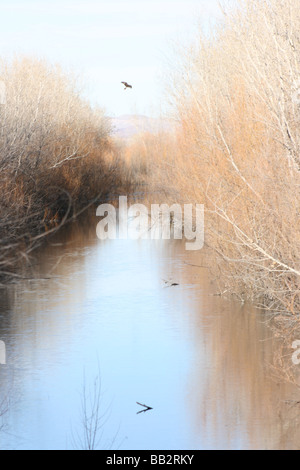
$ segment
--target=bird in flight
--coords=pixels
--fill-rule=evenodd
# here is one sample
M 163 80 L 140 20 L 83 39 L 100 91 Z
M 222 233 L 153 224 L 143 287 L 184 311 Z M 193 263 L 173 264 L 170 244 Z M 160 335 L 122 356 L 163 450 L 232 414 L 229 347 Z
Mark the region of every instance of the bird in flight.
M 120 82 L 126 87 L 124 89 L 126 90 L 127 88 L 131 88 L 133 87 L 126 82 Z
M 164 283 L 165 283 L 165 287 L 172 287 L 179 286 L 179 284 L 177 282 L 167 281 L 163 279 Z

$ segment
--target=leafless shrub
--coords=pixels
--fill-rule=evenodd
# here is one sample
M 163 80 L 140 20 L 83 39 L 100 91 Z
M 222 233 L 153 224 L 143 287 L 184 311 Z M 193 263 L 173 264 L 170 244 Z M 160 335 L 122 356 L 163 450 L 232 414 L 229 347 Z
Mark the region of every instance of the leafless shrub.
M 109 417 L 109 409 L 103 403 L 102 387 L 100 374 L 96 377 L 91 385 L 87 384 L 86 376 L 84 378 L 81 397 L 80 423 L 77 431 L 72 433 L 72 440 L 74 449 L 79 450 L 92 451 L 102 449 L 106 446 L 107 440 L 104 435 L 105 425 Z M 117 435 L 110 441 L 110 447 L 115 442 Z
M 0 61 L 0 77 L 6 91 L 5 104 L 0 105 L 0 180 L 1 188 L 0 217 L 0 272 L 9 271 L 21 254 L 26 257 L 26 247 L 32 248 L 33 235 L 51 231 L 59 226 L 67 213 L 72 214 L 95 199 L 105 196 L 111 192 L 118 192 L 125 182 L 121 157 L 110 137 L 110 124 L 102 110 L 94 109 L 80 97 L 75 78 L 65 73 L 57 66 L 52 66 L 40 60 L 22 58 L 8 62 Z M 9 258 L 8 253 L 17 253 L 17 257 Z
M 209 37 L 201 32 L 193 45 L 181 52 L 180 60 L 169 91 L 169 96 L 174 106 L 174 121 L 178 123 L 176 145 L 171 145 L 162 158 L 159 150 L 153 165 L 158 163 L 161 174 L 158 181 L 174 188 L 172 197 L 177 194 L 177 200 L 206 204 L 205 240 L 215 255 L 215 269 L 222 291 L 230 292 L 242 299 L 248 298 L 276 313 L 289 312 L 292 316 L 300 313 L 300 117 L 300 13 L 298 0 L 241 0 L 232 11 L 228 11 Z M 160 144 L 157 139 L 152 146 L 153 153 Z M 149 170 L 151 185 L 154 180 Z M 147 151 L 148 158 L 153 154 Z

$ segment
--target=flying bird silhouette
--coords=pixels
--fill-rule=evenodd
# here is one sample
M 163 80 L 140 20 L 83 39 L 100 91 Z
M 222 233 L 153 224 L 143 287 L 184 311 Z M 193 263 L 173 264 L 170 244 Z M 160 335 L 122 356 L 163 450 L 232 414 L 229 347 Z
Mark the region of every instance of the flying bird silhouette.
M 132 89 L 132 86 L 126 82 L 120 82 L 126 87 L 123 89 L 127 90 L 125 89 L 130 88 Z

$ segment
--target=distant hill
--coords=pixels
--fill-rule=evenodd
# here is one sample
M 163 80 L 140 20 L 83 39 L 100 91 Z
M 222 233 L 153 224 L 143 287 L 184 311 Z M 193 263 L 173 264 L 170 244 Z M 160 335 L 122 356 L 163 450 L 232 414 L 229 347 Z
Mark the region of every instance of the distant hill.
M 142 132 L 146 132 L 155 133 L 160 130 L 167 131 L 172 131 L 172 125 L 170 120 L 159 118 L 153 118 L 141 115 L 122 115 L 122 116 L 111 118 L 112 125 L 113 129 L 113 135 L 122 139 L 129 139 L 138 134 Z

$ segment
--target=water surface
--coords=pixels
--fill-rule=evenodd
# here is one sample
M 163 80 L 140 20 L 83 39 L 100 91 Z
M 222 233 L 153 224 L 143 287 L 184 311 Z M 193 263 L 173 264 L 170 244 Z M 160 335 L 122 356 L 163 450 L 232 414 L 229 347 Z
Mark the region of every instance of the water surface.
M 185 250 L 182 242 L 138 241 L 98 241 L 96 237 L 96 219 L 92 218 L 72 225 L 50 240 L 32 259 L 31 276 L 38 279 L 25 281 L 1 291 L 0 338 L 7 346 L 7 366 L 0 366 L 1 397 L 9 396 L 9 409 L 4 417 L 5 427 L 0 434 L 1 449 L 71 449 L 80 446 L 82 433 L 81 408 L 84 386 L 88 396 L 92 392 L 95 379 L 101 377 L 101 409 L 104 415 L 98 449 L 128 449 L 179 450 L 202 449 L 254 449 L 297 448 L 299 441 L 298 413 L 292 415 L 286 401 L 291 398 L 292 389 L 271 378 L 271 364 L 275 346 L 263 313 L 248 306 L 215 296 L 210 270 L 190 265 L 204 262 Z M 153 408 L 150 412 L 137 414 L 141 409 L 136 402 L 145 403 Z M 180 286 L 166 287 L 163 280 L 171 280 Z

